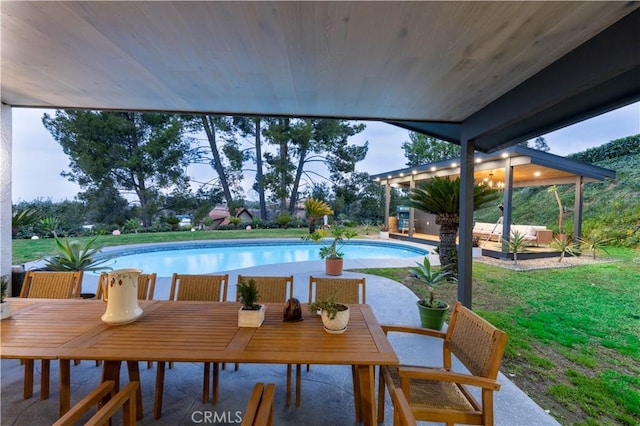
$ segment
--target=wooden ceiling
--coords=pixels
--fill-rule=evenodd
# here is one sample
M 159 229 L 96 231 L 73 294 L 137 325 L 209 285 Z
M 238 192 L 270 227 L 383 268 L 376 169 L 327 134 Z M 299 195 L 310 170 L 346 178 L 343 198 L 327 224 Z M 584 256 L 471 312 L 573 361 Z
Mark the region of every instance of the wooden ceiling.
M 463 123 L 635 10 L 640 6 L 631 2 L 288 2 L 212 2 L 4 1 L 0 4 L 2 20 L 1 102 L 12 106 L 167 111 L 329 117 L 446 123 Z M 541 104 L 558 102 L 600 83 L 600 75 L 565 93 L 538 99 L 519 116 L 540 112 Z M 513 139 L 513 133 L 479 144 L 480 150 L 488 150 Z M 627 65 L 611 72 L 622 73 L 634 67 Z M 576 114 L 580 110 L 575 108 L 562 114 Z M 486 129 L 478 129 L 476 135 L 486 134 Z M 616 99 L 617 104 L 631 101 Z

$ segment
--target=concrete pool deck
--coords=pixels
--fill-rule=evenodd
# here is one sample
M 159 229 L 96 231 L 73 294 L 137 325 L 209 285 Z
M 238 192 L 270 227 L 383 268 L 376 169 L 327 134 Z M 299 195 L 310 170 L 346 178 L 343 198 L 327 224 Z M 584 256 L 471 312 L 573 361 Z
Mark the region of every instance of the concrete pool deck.
M 165 393 L 162 418 L 154 421 L 151 414 L 155 381 L 155 367 L 149 369 L 141 365 L 141 383 L 143 390 L 144 416 L 139 425 L 190 425 L 203 423 L 203 412 L 216 413 L 219 419 L 224 413 L 228 416 L 244 409 L 254 383 L 258 381 L 276 383 L 275 425 L 355 425 L 350 367 L 313 365 L 309 372 L 302 372 L 302 405 L 286 407 L 284 402 L 285 365 L 241 365 L 238 372 L 228 367 L 220 373 L 220 400 L 216 406 L 201 403 L 202 363 L 179 363 L 165 375 Z M 17 425 L 50 424 L 57 419 L 58 405 L 58 363 L 52 363 L 50 399 L 42 401 L 38 399 L 39 375 L 35 379 L 35 396 L 28 400 L 22 400 L 22 368 L 17 360 L 2 360 L 1 423 Z M 416 305 L 417 297 L 407 288 L 401 284 L 385 278 L 345 271 L 344 276 L 365 276 L 367 280 L 367 303 L 373 307 L 376 316 L 381 323 L 400 324 L 420 326 Z M 501 390 L 495 394 L 495 425 L 506 426 L 559 425 L 557 421 L 540 407 L 506 377 L 500 373 Z M 294 296 L 305 302 L 308 297 L 308 276 L 324 276 L 323 261 L 312 261 L 272 265 L 267 265 L 228 272 L 230 276 L 229 301 L 235 296 L 235 283 L 239 272 L 246 275 L 294 275 Z M 391 335 L 390 339 L 403 364 L 441 365 L 441 346 L 439 340 L 420 336 Z M 72 403 L 97 386 L 100 379 L 100 369 L 92 362 L 83 362 L 71 369 L 72 381 Z M 345 259 L 345 269 L 413 266 L 422 256 L 416 258 L 363 261 Z M 168 296 L 170 278 L 162 277 L 157 281 L 156 298 L 165 300 Z M 392 425 L 392 406 L 388 394 L 385 400 L 385 425 Z M 122 382 L 127 383 L 126 369 L 122 369 Z M 87 279 L 85 291 L 92 289 Z

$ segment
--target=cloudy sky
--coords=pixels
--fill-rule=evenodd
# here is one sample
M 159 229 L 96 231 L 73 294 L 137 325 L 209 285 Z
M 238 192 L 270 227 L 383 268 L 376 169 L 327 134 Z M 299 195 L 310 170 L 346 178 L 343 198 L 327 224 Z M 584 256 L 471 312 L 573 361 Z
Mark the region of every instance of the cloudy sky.
M 52 110 L 14 108 L 12 127 L 13 138 L 12 155 L 12 199 L 14 203 L 33 200 L 38 198 L 49 199 L 55 202 L 67 199 L 72 200 L 80 189 L 77 185 L 60 176 L 61 171 L 68 170 L 69 160 L 59 145 L 42 125 L 42 117 L 45 112 L 53 114 Z M 562 156 L 581 151 L 587 148 L 601 145 L 615 139 L 640 133 L 640 102 L 631 105 L 545 135 L 544 136 L 551 149 L 551 153 Z M 377 122 L 366 122 L 367 126 L 366 130 L 352 138 L 350 142 L 359 144 L 369 141 L 369 152 L 367 158 L 358 164 L 358 170 L 376 174 L 404 167 L 406 160 L 400 147 L 401 143 L 408 140 L 408 132 L 397 127 Z M 188 172 L 196 181 L 208 181 L 216 177 L 210 166 L 189 166 Z

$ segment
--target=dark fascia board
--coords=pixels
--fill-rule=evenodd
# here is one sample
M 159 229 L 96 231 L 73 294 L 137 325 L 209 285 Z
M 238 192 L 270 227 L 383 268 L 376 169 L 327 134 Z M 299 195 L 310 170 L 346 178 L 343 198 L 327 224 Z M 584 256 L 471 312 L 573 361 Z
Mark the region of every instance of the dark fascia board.
M 385 121 L 388 123 L 411 131 L 420 133 L 437 138 L 438 139 L 460 145 L 461 126 L 460 123 L 450 122 L 446 122 L 410 121 Z
M 475 143 L 475 148 L 480 151 L 490 152 L 601 114 L 634 102 L 640 99 L 640 9 L 632 12 L 597 35 L 468 118 L 462 124 L 462 135 Z M 629 2 L 629 7 L 638 8 L 637 2 Z
M 607 178 L 616 179 L 616 171 L 592 165 L 545 152 L 520 146 L 513 146 L 506 149 L 488 154 L 476 152 L 475 156 L 482 159 L 484 162 L 492 160 L 502 160 L 502 154 L 507 153 L 512 157 L 520 156 L 530 158 L 531 162 L 538 165 L 555 169 L 601 181 Z M 448 167 L 454 162 L 460 167 L 460 157 L 457 157 L 433 163 L 400 169 L 374 175 L 371 176 L 372 179 L 386 180 L 389 175 L 396 177 L 403 173 L 408 179 L 414 171 L 418 173 L 427 172 L 433 167 L 439 170 Z

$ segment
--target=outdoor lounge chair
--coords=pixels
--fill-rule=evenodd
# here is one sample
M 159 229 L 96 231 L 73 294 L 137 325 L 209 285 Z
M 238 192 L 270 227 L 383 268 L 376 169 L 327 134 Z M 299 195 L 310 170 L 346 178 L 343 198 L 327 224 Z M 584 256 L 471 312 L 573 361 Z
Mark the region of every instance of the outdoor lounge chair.
M 494 421 L 493 416 L 493 392 L 500 389 L 497 377 L 507 339 L 507 335 L 459 303 L 455 303 L 451 319 L 446 333 L 430 329 L 393 325 L 383 326 L 384 333 L 393 332 L 414 333 L 443 339 L 443 368 L 408 366 L 380 366 L 378 397 L 378 422 L 384 421 L 384 389 L 386 384 L 391 393 L 395 388 L 401 388 L 407 399 L 416 419 L 423 421 L 469 424 L 492 425 Z M 452 353 L 468 369 L 469 373 L 452 371 Z M 480 404 L 469 391 L 468 386 L 481 387 L 482 400 Z
M 293 276 L 248 276 L 238 275 L 237 282 L 244 282 L 248 283 L 252 279 L 255 283 L 258 292 L 258 301 L 266 303 L 282 303 L 287 302 L 288 298 L 293 297 Z M 287 364 L 286 399 L 286 405 L 289 406 L 291 401 L 291 386 L 292 368 L 291 364 Z M 236 290 L 236 301 L 239 301 L 239 292 Z M 239 363 L 235 363 L 235 370 L 237 371 Z
M 180 274 L 174 273 L 172 277 L 169 300 L 194 301 L 226 301 L 228 282 L 228 274 L 220 275 L 214 275 Z M 156 381 L 156 389 L 154 403 L 154 418 L 157 419 L 161 417 L 162 398 L 164 379 L 165 361 L 158 361 Z M 211 363 L 205 362 L 204 366 L 203 389 L 203 403 L 207 402 L 209 398 Z M 213 363 L 213 382 L 212 403 L 216 405 L 218 397 L 219 363 Z
M 136 394 L 139 386 L 139 382 L 130 382 L 122 389 L 116 393 L 114 389 L 115 385 L 114 381 L 105 381 L 93 391 L 82 399 L 76 404 L 65 414 L 52 425 L 55 426 L 74 426 L 94 405 L 98 406 L 97 412 L 84 424 L 96 425 L 111 424 L 111 419 L 119 410 L 121 406 L 123 410 L 122 424 L 128 426 L 136 424 Z
M 83 273 L 82 271 L 70 271 L 66 272 L 48 271 L 28 271 L 25 275 L 20 295 L 20 297 L 27 298 L 68 299 L 80 297 Z M 42 359 L 41 372 L 41 389 L 40 396 L 43 400 L 48 398 L 50 386 L 50 360 L 46 359 Z M 24 398 L 27 399 L 31 397 L 33 393 L 33 359 L 28 360 L 23 360 L 25 365 Z

